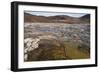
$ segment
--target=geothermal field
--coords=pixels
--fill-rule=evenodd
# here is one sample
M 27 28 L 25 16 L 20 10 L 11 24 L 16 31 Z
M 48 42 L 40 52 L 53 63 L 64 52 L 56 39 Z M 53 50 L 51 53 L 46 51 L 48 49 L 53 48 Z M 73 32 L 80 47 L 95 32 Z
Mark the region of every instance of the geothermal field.
M 24 36 L 25 36 L 24 38 L 26 42 L 25 44 L 26 44 L 30 44 L 29 47 L 31 48 L 31 51 L 28 51 L 28 59 L 27 59 L 28 61 L 37 60 L 51 60 L 56 59 L 54 60 L 59 59 L 80 59 L 89 58 L 90 48 L 90 44 L 89 46 L 90 42 L 89 41 L 90 37 L 89 34 L 90 36 L 89 29 L 90 31 L 89 26 L 90 28 L 89 24 L 73 24 L 57 23 L 25 23 L 25 28 L 24 26 L 25 31 L 23 32 L 25 32 Z M 28 46 L 26 45 L 25 46 L 25 48 L 28 48 Z M 33 47 L 35 46 L 37 45 L 37 47 Z

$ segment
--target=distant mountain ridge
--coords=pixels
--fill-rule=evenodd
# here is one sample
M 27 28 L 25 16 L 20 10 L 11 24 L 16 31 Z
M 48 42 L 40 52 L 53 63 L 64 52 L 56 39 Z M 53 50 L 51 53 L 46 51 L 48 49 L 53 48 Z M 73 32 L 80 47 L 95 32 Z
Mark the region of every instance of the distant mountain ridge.
M 88 14 L 81 17 L 82 18 L 87 19 L 85 18 L 90 19 L 90 14 Z
M 90 24 L 90 14 L 88 14 L 86 15 L 81 17 L 80 19 L 86 22 L 89 22 Z
M 33 15 L 28 13 L 24 13 L 24 22 L 38 22 L 51 23 L 68 23 L 72 24 L 77 23 L 90 23 L 90 14 L 85 15 L 79 18 L 77 18 L 65 15 L 61 15 L 49 16 L 43 16 Z

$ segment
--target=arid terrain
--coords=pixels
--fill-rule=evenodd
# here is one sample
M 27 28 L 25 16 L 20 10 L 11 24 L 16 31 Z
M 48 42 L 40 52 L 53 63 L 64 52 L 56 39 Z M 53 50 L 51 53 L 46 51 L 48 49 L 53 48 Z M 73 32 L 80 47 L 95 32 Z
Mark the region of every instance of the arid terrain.
M 25 16 L 24 31 L 24 60 L 25 62 L 30 61 L 38 61 L 55 60 L 66 60 L 81 59 L 85 59 L 90 58 L 90 25 L 89 18 L 85 16 L 79 19 L 80 18 L 76 19 L 74 18 L 71 20 L 72 17 L 64 17 L 63 15 L 62 19 L 60 15 L 60 18 L 56 16 L 56 18 L 53 17 L 51 18 L 49 16 L 47 20 L 45 16 L 45 18 L 41 16 L 42 17 L 34 16 L 26 14 Z M 51 21 L 51 23 L 49 19 L 52 19 Z M 54 18 L 54 22 L 53 20 Z

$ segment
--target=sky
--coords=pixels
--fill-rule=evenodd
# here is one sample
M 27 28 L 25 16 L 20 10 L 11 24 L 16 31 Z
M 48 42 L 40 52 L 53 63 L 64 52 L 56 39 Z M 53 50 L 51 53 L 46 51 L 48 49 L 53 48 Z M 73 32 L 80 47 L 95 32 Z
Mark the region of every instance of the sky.
M 28 13 L 33 15 L 42 16 L 49 16 L 62 15 L 67 15 L 73 17 L 77 17 L 78 18 L 82 16 L 86 15 L 86 13 L 74 13 L 62 12 L 50 12 L 40 11 L 42 12 L 38 11 L 25 11 L 25 13 Z

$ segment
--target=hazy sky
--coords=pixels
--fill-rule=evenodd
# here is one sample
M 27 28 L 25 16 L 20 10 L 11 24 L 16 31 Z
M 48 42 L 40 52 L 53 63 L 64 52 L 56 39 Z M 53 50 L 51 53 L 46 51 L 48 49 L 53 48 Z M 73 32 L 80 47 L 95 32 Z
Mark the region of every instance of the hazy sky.
M 80 17 L 86 15 L 86 13 L 74 13 L 62 12 L 44 12 L 40 11 L 42 12 L 34 11 L 25 11 L 25 13 L 28 13 L 33 15 L 44 16 L 49 16 L 62 15 L 66 15 L 74 17 Z

